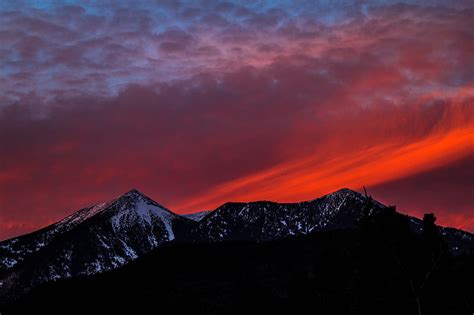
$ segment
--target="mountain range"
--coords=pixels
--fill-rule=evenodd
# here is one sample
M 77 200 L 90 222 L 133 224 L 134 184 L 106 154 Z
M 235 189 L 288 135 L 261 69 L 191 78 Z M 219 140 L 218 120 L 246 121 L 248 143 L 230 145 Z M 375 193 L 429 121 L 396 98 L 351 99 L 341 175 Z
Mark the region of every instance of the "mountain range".
M 92 276 L 120 268 L 165 246 L 178 246 L 184 244 L 224 244 L 237 241 L 263 243 L 289 239 L 324 232 L 356 229 L 364 218 L 386 211 L 390 208 L 371 198 L 349 189 L 343 189 L 313 200 L 296 203 L 279 203 L 268 201 L 244 202 L 228 202 L 212 211 L 205 211 L 188 215 L 178 215 L 140 192 L 134 189 L 113 200 L 97 204 L 80 210 L 58 222 L 35 232 L 0 242 L 0 303 L 8 303 L 22 296 L 36 287 L 63 279 Z M 451 253 L 456 256 L 474 248 L 474 235 L 467 232 L 451 228 L 439 228 L 440 234 L 447 243 Z M 417 218 L 398 214 L 409 222 L 410 229 L 415 235 L 423 232 L 423 221 Z

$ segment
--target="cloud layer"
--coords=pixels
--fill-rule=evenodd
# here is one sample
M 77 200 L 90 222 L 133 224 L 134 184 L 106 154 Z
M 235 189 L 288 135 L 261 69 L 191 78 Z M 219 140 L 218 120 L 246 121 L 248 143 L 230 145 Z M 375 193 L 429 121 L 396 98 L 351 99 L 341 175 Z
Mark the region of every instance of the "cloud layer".
M 425 196 L 406 202 L 404 184 L 416 195 L 438 174 L 452 165 L 444 183 L 433 194 L 433 200 L 442 200 L 440 193 L 453 194 L 461 181 L 468 190 L 473 185 L 457 162 L 468 166 L 474 151 L 474 8 L 467 2 L 460 1 L 448 7 L 434 1 L 428 5 L 414 1 L 401 3 L 344 1 L 338 2 L 253 2 L 238 3 L 209 1 L 185 3 L 173 1 L 156 4 L 148 1 L 126 5 L 111 3 L 38 6 L 27 2 L 0 6 L 0 148 L 0 239 L 28 231 L 59 219 L 79 207 L 115 196 L 135 186 L 179 213 L 214 207 L 227 200 L 269 199 L 287 201 L 310 199 L 344 186 L 357 189 L 364 185 L 371 187 L 383 198 L 407 206 L 401 211 L 419 214 L 434 204 Z M 449 206 L 436 208 L 441 222 L 474 230 L 472 200 L 465 196 Z

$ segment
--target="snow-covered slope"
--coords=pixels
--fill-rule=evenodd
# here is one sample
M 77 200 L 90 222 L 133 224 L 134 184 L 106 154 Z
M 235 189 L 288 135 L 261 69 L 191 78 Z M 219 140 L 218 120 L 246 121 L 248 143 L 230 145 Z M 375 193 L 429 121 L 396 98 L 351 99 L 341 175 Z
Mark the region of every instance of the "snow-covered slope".
M 264 201 L 245 203 L 227 203 L 217 209 L 200 221 L 197 230 L 197 237 L 211 241 L 236 240 L 252 240 L 263 241 L 274 240 L 296 235 L 307 234 L 312 232 L 352 227 L 362 215 L 364 206 L 367 201 L 365 197 L 354 191 L 347 189 L 342 189 L 336 192 L 311 201 L 296 203 L 277 203 L 269 201 Z M 374 202 L 374 210 L 384 209 L 383 205 Z
M 194 230 L 194 238 L 202 241 L 219 242 L 230 240 L 245 240 L 268 241 L 321 231 L 354 228 L 363 215 L 387 209 L 384 205 L 361 194 L 352 190 L 344 188 L 335 192 L 314 200 L 297 203 L 277 203 L 269 201 L 264 201 L 245 203 L 226 203 L 209 214 L 202 220 Z M 453 253 L 457 255 L 474 245 L 474 235 L 467 232 L 451 228 L 440 227 L 440 231 Z M 423 224 L 421 219 L 408 216 L 411 229 L 421 234 Z
M 0 243 L 0 247 L 10 255 L 2 258 L 4 267 L 3 274 L 7 275 L 2 286 L 7 287 L 13 273 L 15 281 L 23 282 L 26 288 L 48 281 L 80 275 L 88 275 L 117 268 L 178 237 L 179 232 L 190 228 L 194 221 L 182 217 L 173 213 L 136 190 L 132 190 L 117 199 L 78 211 L 65 219 L 37 233 Z M 21 250 L 15 250 L 16 244 L 22 244 Z
M 200 211 L 202 212 L 197 212 L 189 214 L 183 214 L 182 216 L 186 217 L 187 218 L 197 222 L 201 221 L 204 217 L 211 213 L 211 211 Z
M 58 222 L 35 232 L 24 235 L 4 241 L 0 243 L 0 273 L 9 270 L 47 245 L 56 237 L 72 229 L 80 223 L 105 209 L 110 202 L 106 202 L 82 209 L 78 211 Z

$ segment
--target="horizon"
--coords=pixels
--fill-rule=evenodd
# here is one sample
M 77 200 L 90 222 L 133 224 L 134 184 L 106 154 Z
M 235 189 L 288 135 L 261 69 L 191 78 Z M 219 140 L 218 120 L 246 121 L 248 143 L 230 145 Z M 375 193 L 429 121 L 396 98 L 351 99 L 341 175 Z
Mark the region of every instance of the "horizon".
M 227 201 L 271 200 L 277 202 L 296 202 L 331 193 L 344 186 L 359 191 L 364 185 L 375 199 L 413 217 L 422 217 L 424 213 L 436 213 L 438 224 L 474 232 L 474 23 L 472 1 L 421 1 L 417 0 L 353 1 L 165 1 L 161 2 L 139 1 L 94 2 L 84 1 L 23 1 L 0 2 L 0 196 L 0 240 L 28 233 L 55 222 L 75 211 L 135 187 L 180 214 L 213 209 Z

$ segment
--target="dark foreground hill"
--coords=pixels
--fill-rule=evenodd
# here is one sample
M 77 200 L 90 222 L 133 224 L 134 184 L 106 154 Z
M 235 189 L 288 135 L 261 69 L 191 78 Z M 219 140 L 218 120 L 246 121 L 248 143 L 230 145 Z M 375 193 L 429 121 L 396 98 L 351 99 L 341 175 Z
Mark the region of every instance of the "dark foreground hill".
M 39 286 L 14 303 L 3 307 L 2 314 L 67 314 L 71 313 L 183 314 L 373 314 L 474 314 L 474 256 L 472 252 L 454 256 L 434 224 L 434 216 L 427 215 L 423 223 L 423 233 L 416 233 L 410 226 L 410 219 L 390 210 L 363 217 L 354 229 L 323 231 L 265 243 L 251 241 L 186 244 L 168 243 L 119 269 L 91 276 L 67 279 Z

